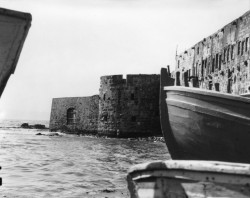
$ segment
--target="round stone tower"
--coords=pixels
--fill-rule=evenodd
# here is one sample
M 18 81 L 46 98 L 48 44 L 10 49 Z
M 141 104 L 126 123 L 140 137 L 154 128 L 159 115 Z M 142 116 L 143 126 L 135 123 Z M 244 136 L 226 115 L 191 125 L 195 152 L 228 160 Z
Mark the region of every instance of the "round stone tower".
M 125 84 L 126 81 L 124 80 L 122 75 L 114 75 L 112 76 L 103 76 L 100 78 L 99 101 L 99 115 L 98 128 L 98 132 L 100 135 L 115 136 L 119 135 L 120 112 L 121 97 L 121 93 Z
M 126 79 L 122 79 L 122 75 L 106 76 L 101 77 L 101 85 L 99 95 L 99 109 L 98 132 L 99 135 L 120 137 L 131 137 L 154 136 L 160 135 L 161 133 L 159 114 L 159 75 L 144 75 L 141 74 L 137 75 L 127 75 Z

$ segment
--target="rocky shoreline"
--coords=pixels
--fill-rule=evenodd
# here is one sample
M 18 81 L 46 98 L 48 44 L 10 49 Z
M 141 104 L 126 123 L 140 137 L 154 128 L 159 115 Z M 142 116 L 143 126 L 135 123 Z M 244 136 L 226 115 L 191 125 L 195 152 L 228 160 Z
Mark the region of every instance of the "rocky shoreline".
M 28 123 L 23 123 L 23 125 L 22 123 L 20 127 L 26 129 L 49 129 L 45 127 L 47 126 L 40 124 L 29 125 Z
M 112 137 L 97 135 L 88 134 L 76 133 L 58 132 L 51 132 L 44 134 L 39 132 L 39 133 L 35 134 L 37 135 L 54 136 L 64 136 L 60 133 L 70 134 L 73 135 L 89 137 L 101 138 L 108 139 L 106 138 L 111 138 L 122 139 L 132 141 L 145 141 L 156 142 L 160 142 L 165 143 L 164 137 L 160 136 L 141 137 L 131 138 L 126 138 Z M 41 124 L 29 125 L 28 123 L 24 123 L 19 127 L 26 129 L 50 129 L 45 127 L 47 126 Z

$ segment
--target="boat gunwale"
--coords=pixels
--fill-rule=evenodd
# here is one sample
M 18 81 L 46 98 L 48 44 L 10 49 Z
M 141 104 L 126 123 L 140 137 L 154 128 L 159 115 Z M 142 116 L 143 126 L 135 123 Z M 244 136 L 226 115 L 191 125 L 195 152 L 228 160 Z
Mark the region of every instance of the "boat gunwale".
M 5 15 L 10 17 L 21 18 L 19 19 L 24 19 L 30 22 L 32 21 L 32 15 L 30 13 L 22 12 L 14 10 L 4 8 L 0 8 L 0 15 Z
M 242 163 L 225 162 L 219 161 L 215 161 L 193 160 L 167 160 L 165 161 L 157 161 L 139 164 L 133 166 L 128 170 L 128 174 L 133 174 L 137 172 L 151 171 L 155 171 L 157 170 L 161 171 L 174 170 L 181 170 L 198 172 L 202 171 L 203 172 L 213 173 L 234 174 L 248 176 L 250 176 L 250 164 Z
M 179 101 L 170 99 L 166 99 L 167 104 L 168 106 L 172 106 L 183 109 L 189 110 L 195 112 L 204 114 L 212 116 L 217 117 L 224 119 L 229 120 L 243 124 L 248 125 L 250 125 L 250 117 L 244 116 L 246 115 L 234 114 L 230 112 L 224 112 L 219 109 L 217 110 L 212 109 L 203 107 L 202 106 L 189 103 L 186 103 L 182 101 Z
M 249 103 L 250 105 L 250 98 L 247 98 L 242 96 L 229 94 L 227 93 L 223 93 L 215 91 L 207 90 L 198 88 L 194 88 L 178 86 L 165 86 L 164 89 L 167 92 L 173 91 L 180 92 L 184 92 L 201 95 L 205 96 L 209 96 L 213 97 L 226 99 L 230 100 L 241 101 L 239 102 Z

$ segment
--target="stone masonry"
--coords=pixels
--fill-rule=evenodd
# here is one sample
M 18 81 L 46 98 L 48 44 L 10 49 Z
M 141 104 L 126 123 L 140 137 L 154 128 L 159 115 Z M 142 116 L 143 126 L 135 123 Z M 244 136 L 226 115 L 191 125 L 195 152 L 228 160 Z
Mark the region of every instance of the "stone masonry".
M 161 135 L 159 112 L 159 75 L 143 75 L 127 75 L 127 79 L 123 79 L 122 75 L 105 76 L 101 77 L 99 96 L 97 95 L 90 97 L 79 97 L 57 98 L 53 98 L 52 105 L 50 123 L 50 131 L 61 131 L 75 133 L 85 133 L 97 134 L 102 136 L 125 137 L 137 137 Z
M 176 85 L 199 87 L 203 89 L 216 90 L 225 93 L 229 93 L 238 95 L 241 94 L 248 93 L 250 89 L 250 75 L 249 62 L 250 54 L 249 47 L 250 25 L 250 11 L 249 11 L 222 28 L 215 33 L 199 42 L 189 49 L 182 53 L 176 56 L 175 81 Z
M 79 97 L 57 98 L 52 99 L 52 106 L 50 120 L 50 131 L 60 131 L 72 133 L 87 133 L 96 134 L 97 132 L 98 114 L 99 96 L 95 95 L 90 97 Z
M 105 76 L 101 77 L 100 97 L 99 106 L 99 114 L 98 133 L 103 135 L 125 137 L 149 136 L 160 135 L 161 133 L 159 114 L 159 75 L 127 75 L 127 79 L 123 79 L 121 75 L 115 75 L 113 76 Z

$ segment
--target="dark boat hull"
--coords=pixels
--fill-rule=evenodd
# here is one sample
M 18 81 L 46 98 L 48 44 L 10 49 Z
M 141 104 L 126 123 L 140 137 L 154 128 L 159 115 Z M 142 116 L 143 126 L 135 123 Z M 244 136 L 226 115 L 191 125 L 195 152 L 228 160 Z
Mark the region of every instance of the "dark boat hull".
M 0 8 L 0 62 L 0 98 L 3 91 L 11 74 L 13 74 L 15 70 L 20 54 L 30 27 L 32 18 L 30 14 L 6 9 Z
M 169 141 L 175 141 L 175 148 L 180 152 L 176 155 L 170 151 L 171 157 L 175 159 L 212 160 L 235 162 L 250 163 L 250 99 L 242 97 L 194 88 L 180 87 L 176 87 L 165 87 L 168 117 L 162 118 L 165 122 L 169 122 L 170 130 L 163 131 L 164 134 L 172 133 L 172 135 Z
M 174 197 L 185 198 L 209 197 L 213 198 L 224 197 L 232 197 L 243 198 L 250 197 L 250 186 L 249 188 L 250 177 L 249 173 L 250 165 L 246 164 L 204 161 L 187 161 L 183 160 L 177 161 L 170 160 L 166 161 L 159 161 L 136 165 L 131 168 L 128 173 L 127 180 L 131 198 L 170 198 Z
M 175 156 L 178 159 L 180 156 L 180 152 L 178 151 L 178 147 L 171 130 L 169 120 L 168 112 L 168 108 L 165 100 L 166 98 L 166 92 L 164 91 L 164 87 L 167 86 L 173 86 L 174 84 L 174 79 L 170 77 L 169 70 L 168 72 L 166 68 L 161 68 L 160 77 L 160 96 L 159 107 L 160 117 L 161 129 L 163 133 L 164 138 L 167 145 L 168 150 L 171 155 L 171 156 Z

